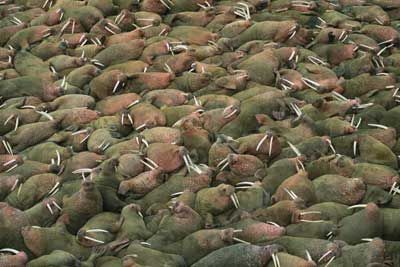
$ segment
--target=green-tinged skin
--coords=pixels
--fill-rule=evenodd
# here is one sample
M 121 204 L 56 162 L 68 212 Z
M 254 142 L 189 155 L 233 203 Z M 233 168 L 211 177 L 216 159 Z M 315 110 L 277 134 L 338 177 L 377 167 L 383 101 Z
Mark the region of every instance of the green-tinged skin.
M 338 223 L 338 228 L 335 232 L 335 239 L 344 241 L 349 244 L 354 245 L 360 243 L 362 238 L 368 238 L 381 237 L 384 232 L 384 215 L 382 211 L 373 203 L 369 203 L 368 206 L 360 211 L 356 212 L 352 215 L 344 218 Z
M 312 211 L 319 212 L 321 220 L 328 221 L 333 221 L 331 222 L 338 223 L 342 218 L 352 215 L 353 211 L 347 208 L 349 207 L 346 205 L 334 202 L 324 202 L 313 205 L 303 211 Z
M 342 255 L 333 261 L 329 266 L 352 266 L 359 267 L 364 266 L 371 267 L 380 266 L 384 266 L 385 256 L 385 245 L 383 241 L 378 238 L 374 238 L 372 242 L 369 242 L 352 246 L 344 246 L 342 250 Z
M 377 164 L 363 163 L 359 163 L 354 165 L 354 171 L 351 177 L 357 177 L 362 178 L 364 182 L 368 185 L 372 185 L 380 187 L 384 189 L 389 189 L 394 182 L 398 180 L 398 175 L 395 169 L 382 165 Z
M 355 165 L 353 159 L 346 156 L 328 155 L 329 156 L 324 156 L 307 164 L 306 167 L 310 179 L 314 179 L 326 174 L 337 174 L 346 177 L 352 177 L 354 172 L 357 165 Z M 355 177 L 359 177 L 358 175 L 353 176 Z
M 302 257 L 294 256 L 287 253 L 281 252 L 282 253 L 277 253 L 276 256 L 279 260 L 280 267 L 281 266 L 297 266 L 301 267 L 316 266 L 316 263 L 313 261 L 309 261 L 305 259 Z M 273 267 L 274 265 L 272 260 L 265 266 L 269 267 Z
M 294 221 L 295 217 L 295 213 L 296 213 L 301 209 L 305 208 L 303 200 L 298 202 L 286 200 L 282 200 L 269 207 L 265 207 L 257 209 L 252 213 L 252 217 L 257 220 L 264 222 L 268 222 L 271 221 L 276 223 L 282 226 L 286 226 L 290 224 Z
M 174 208 L 174 213 L 170 215 L 165 216 L 159 223 L 157 232 L 149 239 L 146 241 L 152 244 L 152 248 L 157 249 L 162 249 L 162 247 L 178 241 L 184 238 L 190 234 L 199 230 L 203 227 L 202 217 L 195 211 L 188 206 L 182 203 L 178 202 Z
M 72 156 L 72 152 L 70 148 L 63 147 L 56 144 L 52 142 L 45 142 L 29 148 L 25 150 L 21 153 L 26 159 L 43 163 L 47 163 L 47 164 L 51 163 L 51 159 L 54 159 L 56 163 L 57 161 L 57 150 L 60 155 L 60 160 L 65 160 Z
M 124 207 L 121 212 L 121 216 L 119 221 L 117 225 L 119 228 L 118 232 L 116 236 L 116 240 L 122 240 L 127 238 L 130 240 L 146 240 L 153 234 L 147 229 L 142 217 L 139 215 L 140 207 L 134 204 L 131 204 Z
M 60 179 L 57 175 L 49 173 L 45 174 L 41 174 L 30 177 L 25 183 L 21 184 L 18 188 L 8 195 L 5 201 L 14 207 L 22 210 L 26 210 L 30 208 L 47 196 L 52 189 Z
M 328 236 L 326 235 L 333 230 L 335 226 L 335 223 L 330 221 L 326 221 L 322 222 L 315 223 L 311 222 L 305 222 L 294 224 L 292 224 L 286 227 L 286 235 L 290 236 L 301 237 L 313 238 L 324 239 Z
M 366 186 L 363 181 L 359 178 L 349 178 L 338 175 L 333 175 L 328 174 L 319 177 L 313 180 L 313 183 L 315 187 L 316 196 L 318 202 L 335 202 L 340 203 L 346 205 L 353 205 L 358 203 L 363 197 L 366 191 Z
M 83 236 L 88 236 L 107 243 L 114 240 L 115 236 L 115 226 L 121 216 L 118 213 L 104 212 L 96 215 L 88 220 L 83 227 L 79 229 L 77 237 L 78 242 L 82 245 L 91 247 L 98 244 L 94 242 L 87 241 Z M 109 232 L 106 233 L 104 232 L 89 232 L 94 229 L 101 229 Z
M 118 256 L 122 256 L 135 254 L 139 257 L 135 257 L 135 262 L 141 265 L 151 267 L 165 266 L 182 267 L 187 266 L 182 256 L 177 255 L 165 253 L 149 248 L 144 245 L 137 244 L 132 242 L 131 245 L 125 250 L 118 254 Z
M 308 139 L 296 145 L 301 154 L 306 156 L 308 160 L 314 160 L 319 158 L 327 155 L 332 152 L 331 151 L 329 147 L 329 143 L 322 137 L 317 136 Z M 279 160 L 280 159 L 296 157 L 296 153 L 289 147 L 283 149 L 281 154 L 275 159 Z
M 273 246 L 259 246 L 243 244 L 238 244 L 226 247 L 225 247 L 211 253 L 191 266 L 196 267 L 214 267 L 221 266 L 226 264 L 230 266 L 238 267 L 240 266 L 259 267 L 266 266 L 265 264 L 269 262 L 272 252 L 274 251 Z
M 296 163 L 295 159 L 291 159 L 287 158 L 285 159 L 277 160 L 270 166 L 266 169 L 266 175 L 263 179 L 262 181 L 262 185 L 265 190 L 266 191 L 271 194 L 275 193 L 275 192 L 279 186 L 284 180 L 293 175 L 297 172 L 296 167 Z
M 284 236 L 276 239 L 268 243 L 280 245 L 284 247 L 289 254 L 304 258 L 305 250 L 309 251 L 310 254 L 313 259 L 320 259 L 322 255 L 324 255 L 328 250 L 332 249 L 334 255 L 340 255 L 340 247 L 344 246 L 345 243 L 341 241 L 334 242 L 324 239 L 309 238 L 299 237 Z M 325 259 L 323 262 L 327 262 Z
M 243 190 L 236 193 L 239 200 L 240 205 L 241 209 L 250 212 L 263 207 L 268 206 L 268 205 L 270 201 L 270 197 L 261 186 L 255 186 L 248 189 Z
M 359 144 L 360 158 L 365 161 L 370 163 L 386 165 L 387 166 L 396 169 L 398 168 L 398 160 L 396 156 L 389 147 L 384 144 L 373 137 L 365 135 L 359 137 Z

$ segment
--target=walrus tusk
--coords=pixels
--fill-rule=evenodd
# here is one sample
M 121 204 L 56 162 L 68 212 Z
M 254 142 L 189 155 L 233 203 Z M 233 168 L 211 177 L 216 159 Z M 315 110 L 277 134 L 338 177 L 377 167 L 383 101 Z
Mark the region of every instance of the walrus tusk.
M 311 262 L 312 260 L 313 262 L 313 260 L 308 250 L 305 250 L 307 260 Z
M 282 227 L 280 225 L 276 223 L 271 221 L 268 221 L 265 223 L 273 225 L 277 227 Z
M 113 93 L 115 93 L 118 88 L 119 84 L 120 84 L 120 80 L 117 80 L 117 81 L 114 86 L 112 92 Z
M 54 215 L 54 213 L 49 203 L 47 203 L 46 206 L 49 211 L 51 214 L 52 215 Z
M 10 191 L 13 192 L 18 184 L 19 180 L 20 179 L 16 179 L 16 180 L 13 185 Z
M 284 189 L 289 196 L 294 200 L 298 197 L 292 192 L 294 191 L 289 190 L 286 188 L 284 188 Z
M 318 264 L 319 263 L 331 253 L 334 251 L 331 250 L 329 250 L 321 256 L 318 260 Z
M 80 168 L 82 169 L 78 169 L 72 172 L 74 174 L 86 173 L 90 173 L 94 170 L 93 169 L 87 168 Z
M 60 210 L 58 211 L 62 211 L 62 208 L 54 201 L 52 201 L 52 204 L 58 209 Z
M 173 193 L 169 196 L 172 197 L 174 198 L 179 196 L 183 194 L 183 191 L 179 192 Z
M 361 241 L 367 242 L 371 242 L 374 240 L 371 238 L 362 238 Z
M 3 164 L 3 166 L 6 166 L 11 164 L 17 161 L 15 160 L 17 159 L 12 159 L 8 161 Z
M 367 206 L 367 204 L 358 204 L 356 205 L 350 206 L 346 209 L 364 208 L 368 207 Z
M 171 9 L 163 0 L 159 0 L 163 6 L 164 5 L 167 9 Z
M 301 156 L 301 152 L 299 151 L 297 147 L 294 146 L 291 142 L 287 141 L 287 142 L 289 146 L 292 150 L 297 156 Z
M 344 101 L 348 101 L 349 99 L 342 95 L 334 91 L 332 91 L 333 96 L 337 97 L 339 99 Z
M 268 137 L 270 135 L 266 134 L 259 142 L 256 147 L 256 151 L 260 151 L 259 150 L 261 146 L 265 141 Z
M 280 267 L 280 263 L 277 253 L 273 253 L 272 256 L 273 261 L 274 265 L 274 267 Z
M 84 236 L 83 238 L 97 243 L 103 244 L 106 242 L 93 238 L 88 236 Z
M 0 249 L 0 252 L 8 252 L 16 254 L 20 253 L 20 251 L 10 248 L 2 248 L 4 249 Z
M 6 120 L 3 125 L 7 125 L 10 120 L 15 116 L 15 114 L 11 114 Z
M 330 264 L 335 258 L 335 256 L 333 256 L 327 263 L 325 266 L 326 267 L 328 267 Z
M 60 182 L 57 182 L 53 187 L 48 193 L 48 195 L 50 195 L 54 192 L 52 191 L 55 191 L 60 184 Z
M 9 172 L 16 168 L 17 166 L 18 168 L 18 164 L 15 165 L 6 170 L 5 172 Z
M 272 149 L 274 136 L 272 134 L 271 136 L 269 145 L 268 156 L 271 157 L 272 153 Z
M 230 199 L 231 199 L 236 209 L 240 208 L 239 207 L 238 203 L 236 201 L 235 197 L 232 195 L 234 194 L 230 195 Z
M 106 233 L 110 233 L 109 231 L 102 229 L 94 228 L 96 229 L 91 229 L 84 231 L 87 233 L 92 233 L 90 232 L 99 233 L 97 232 Z
M 367 124 L 368 126 L 375 127 L 387 130 L 388 128 L 389 127 L 379 124 Z
M 244 244 L 251 245 L 251 243 L 235 237 L 231 238 L 235 241 L 239 242 Z

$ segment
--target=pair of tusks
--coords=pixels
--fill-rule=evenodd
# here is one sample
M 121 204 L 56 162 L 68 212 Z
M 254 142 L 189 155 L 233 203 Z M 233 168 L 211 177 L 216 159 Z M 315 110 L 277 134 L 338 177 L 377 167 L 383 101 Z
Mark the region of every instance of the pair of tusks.
M 133 120 L 130 114 L 128 113 L 122 113 L 121 116 L 121 124 L 123 127 L 124 123 L 125 116 L 127 116 L 129 121 L 133 127 L 134 123 Z
M 14 23 L 16 25 L 20 25 L 24 23 L 19 19 L 17 17 L 13 16 L 10 20 L 10 22 Z
M 46 7 L 49 2 L 49 0 L 46 0 L 44 4 L 42 6 L 43 9 Z M 49 8 L 51 8 L 53 4 L 53 1 L 50 1 Z
M 194 170 L 197 174 L 201 174 L 202 172 L 202 171 L 198 166 L 193 163 L 189 155 L 188 154 L 184 154 L 183 157 L 183 159 L 189 173 L 192 171 L 190 170 Z
M 230 199 L 231 199 L 236 209 L 238 209 L 240 206 L 240 204 L 237 196 L 236 193 L 234 193 L 230 195 Z
M 231 117 L 238 112 L 238 109 L 233 109 L 231 112 L 225 115 L 224 116 L 225 119 L 227 119 Z M 223 110 L 223 114 L 225 114 L 229 109 L 233 107 L 233 105 L 230 105 Z
M 255 186 L 255 183 L 253 182 L 248 182 L 244 181 L 246 182 L 240 182 L 235 185 L 235 189 L 247 189 Z
M 105 65 L 98 60 L 96 59 L 92 59 L 91 62 L 92 63 L 97 66 L 105 67 Z
M 303 212 L 300 212 L 300 217 L 304 215 L 313 214 L 321 214 L 321 212 L 319 211 L 307 211 Z M 308 220 L 299 218 L 301 219 L 298 221 L 303 222 L 312 223 L 316 223 L 325 222 L 322 220 Z M 291 191 L 292 193 L 294 192 L 292 191 Z
M 160 167 L 159 166 L 159 165 L 149 158 L 147 157 L 145 157 L 144 160 L 140 160 L 140 162 L 149 168 L 149 169 L 154 170 Z
M 312 63 L 316 65 L 320 65 L 320 64 L 325 66 L 329 65 L 329 64 L 321 59 L 317 58 L 319 57 L 312 56 L 308 56 L 307 59 Z
M 174 6 L 175 4 L 170 0 L 159 0 L 161 4 L 165 6 L 167 9 L 171 9 L 172 8 L 168 5 Z
M 104 151 L 112 144 L 109 142 L 106 143 L 106 139 L 105 139 L 96 147 L 99 148 L 103 151 Z
M 122 12 L 118 15 L 117 16 L 114 21 L 117 25 L 120 24 L 125 17 L 126 15 L 126 14 Z
M 59 183 L 58 181 L 48 193 L 48 196 L 52 196 L 56 194 L 59 190 L 60 181 Z
M 272 153 L 272 149 L 274 138 L 274 136 L 273 135 L 265 134 L 265 135 L 259 142 L 256 147 L 256 151 L 259 151 L 262 145 L 266 140 L 270 135 L 269 145 L 268 154 L 269 157 L 271 157 Z
M 56 150 L 57 163 L 56 164 L 58 166 L 60 166 L 61 162 L 61 156 L 58 150 Z M 51 160 L 51 164 L 55 164 L 55 160 L 52 158 Z
M 290 105 L 291 107 L 298 117 L 301 117 L 302 113 L 303 114 L 301 110 L 297 105 L 298 104 L 292 103 L 290 103 Z
M 329 250 L 321 256 L 318 261 L 318 263 L 319 263 L 330 254 L 334 251 L 331 250 Z M 325 267 L 329 266 L 329 265 L 335 258 L 335 256 L 331 257 L 330 259 L 325 266 Z
M 397 194 L 400 194 L 400 187 L 395 185 L 397 185 L 397 182 L 394 182 L 390 189 L 389 194 L 392 194 L 393 196 Z
M 16 116 L 15 124 L 13 132 L 14 130 L 15 132 L 18 128 L 20 119 L 19 120 L 19 116 Z M 15 114 L 13 114 L 9 116 L 6 120 L 3 125 L 4 125 L 4 126 L 8 124 L 8 121 L 9 123 L 11 119 L 14 118 Z
M 72 136 L 77 135 L 83 133 L 87 133 L 87 135 L 80 141 L 80 145 L 81 144 L 84 142 L 90 137 L 91 133 L 88 133 L 88 130 L 87 129 L 83 129 L 85 130 L 82 130 L 75 132 L 71 134 Z
M 241 2 L 237 3 L 238 6 L 235 7 L 234 14 L 246 20 L 251 20 L 251 15 L 250 10 L 248 4 Z
M 203 5 L 198 3 L 196 4 L 203 9 L 205 9 L 206 11 L 206 9 L 211 7 L 210 3 L 207 1 L 205 1 L 205 4 L 207 5 Z
M 135 137 L 136 142 L 140 147 L 141 142 L 140 144 L 141 141 L 147 148 L 149 145 L 149 144 L 145 138 L 143 137 L 142 136 L 139 140 L 139 137 Z
M 319 90 L 320 85 L 319 83 L 307 78 L 303 77 L 301 79 L 303 82 L 305 84 L 310 88 L 318 92 Z
M 114 35 L 118 34 L 110 28 L 114 28 L 116 30 L 120 31 L 121 29 L 116 25 L 112 23 L 109 22 L 108 21 L 104 27 L 105 30 L 113 35 Z
M 279 258 L 276 252 L 271 255 L 272 257 L 273 262 L 274 266 L 275 267 L 280 267 L 280 263 Z
M 8 154 L 13 155 L 13 152 L 11 146 L 8 141 L 2 140 L 2 143 L 4 147 Z
M 7 252 L 12 253 L 16 255 L 17 254 L 21 252 L 15 249 L 9 248 L 2 248 L 4 249 L 0 249 L 0 252 Z
M 51 207 L 50 203 L 47 203 L 46 206 L 49 211 L 51 214 L 52 215 L 54 215 L 54 212 L 52 208 Z M 62 211 L 62 209 L 54 200 L 50 202 L 53 204 L 59 211 Z

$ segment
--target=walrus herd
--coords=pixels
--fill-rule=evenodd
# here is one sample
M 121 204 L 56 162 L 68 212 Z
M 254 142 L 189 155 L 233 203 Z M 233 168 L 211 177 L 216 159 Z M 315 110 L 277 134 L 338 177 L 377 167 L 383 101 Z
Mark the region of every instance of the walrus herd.
M 369 267 L 400 266 L 400 82 L 400 0 L 59 0 L 0 0 L 0 267 L 314 267 Z

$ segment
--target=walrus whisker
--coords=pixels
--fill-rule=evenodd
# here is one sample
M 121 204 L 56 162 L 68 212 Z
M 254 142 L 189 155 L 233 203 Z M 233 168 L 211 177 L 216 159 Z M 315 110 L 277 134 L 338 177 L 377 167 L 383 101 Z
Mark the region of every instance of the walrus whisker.
M 287 142 L 289 146 L 292 150 L 298 157 L 301 156 L 301 153 L 296 146 L 294 146 L 291 142 L 287 141 Z
M 356 205 L 350 206 L 346 209 L 364 208 L 368 207 L 367 206 L 367 204 L 358 204 Z
M 15 249 L 9 248 L 2 248 L 4 249 L 0 249 L 0 252 L 9 252 L 15 254 L 17 254 L 21 252 Z
M 231 238 L 235 241 L 237 241 L 237 242 L 249 245 L 251 245 L 251 243 L 235 237 Z
M 15 115 L 16 114 L 11 114 L 6 120 L 3 125 L 4 125 L 4 126 L 8 124 L 8 123 Z
M 94 238 L 88 236 L 84 236 L 83 238 L 88 240 L 91 241 L 102 244 L 106 243 L 105 242 Z
M 260 148 L 265 141 L 268 137 L 270 135 L 266 134 L 259 142 L 256 147 L 256 151 L 259 151 Z
M 11 171 L 17 167 L 18 167 L 18 164 L 15 165 L 11 167 L 5 171 L 6 173 Z
M 84 231 L 87 233 L 92 233 L 90 232 L 96 233 L 100 232 L 101 233 L 111 233 L 108 231 L 103 229 L 95 228 L 96 229 L 91 229 Z

